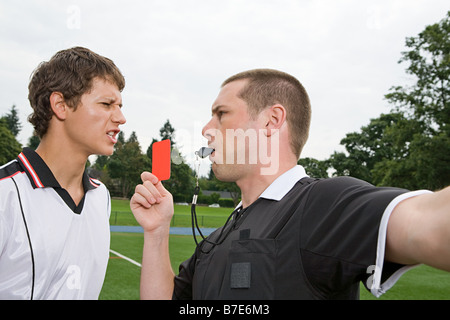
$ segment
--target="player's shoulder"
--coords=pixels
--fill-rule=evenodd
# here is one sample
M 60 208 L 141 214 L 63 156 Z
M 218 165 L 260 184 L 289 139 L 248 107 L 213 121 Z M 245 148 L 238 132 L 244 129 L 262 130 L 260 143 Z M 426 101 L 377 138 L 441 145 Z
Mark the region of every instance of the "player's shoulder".
M 101 196 L 101 194 L 105 194 L 109 196 L 109 191 L 106 185 L 100 180 L 89 175 L 87 175 L 88 179 L 88 184 L 87 189 L 89 192 L 93 191 L 99 196 Z
M 101 190 L 106 189 L 106 187 L 104 183 L 99 179 L 90 175 L 88 175 L 88 180 L 90 185 L 92 189 L 96 189 Z
M 5 185 L 10 183 L 12 177 L 16 176 L 18 174 L 23 172 L 23 171 L 17 160 L 13 160 L 1 166 L 0 167 L 0 184 Z
M 16 160 L 14 160 L 4 165 L 0 166 L 0 212 L 4 219 L 4 213 L 12 210 L 11 201 L 15 202 L 17 199 L 18 190 L 23 188 L 25 180 L 29 180 L 26 178 L 24 180 L 24 176 L 26 176 L 24 172 Z
M 104 185 L 100 180 L 91 176 L 88 176 L 90 182 L 94 187 L 98 187 L 102 185 Z

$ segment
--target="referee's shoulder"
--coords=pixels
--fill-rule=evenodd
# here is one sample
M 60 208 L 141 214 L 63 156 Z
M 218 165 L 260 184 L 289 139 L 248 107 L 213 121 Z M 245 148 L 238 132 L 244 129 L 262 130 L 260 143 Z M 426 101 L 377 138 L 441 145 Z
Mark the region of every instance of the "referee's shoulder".
M 337 188 L 340 188 L 348 186 L 373 186 L 373 185 L 366 181 L 356 178 L 349 176 L 335 176 L 335 177 L 320 179 L 318 181 L 317 186 L 326 187 L 333 186 Z
M 319 201 L 326 201 L 341 197 L 343 194 L 347 194 L 349 192 L 354 192 L 358 190 L 371 190 L 376 187 L 366 181 L 349 176 L 337 176 L 335 177 L 325 178 L 316 180 L 312 185 L 308 199 L 315 199 Z

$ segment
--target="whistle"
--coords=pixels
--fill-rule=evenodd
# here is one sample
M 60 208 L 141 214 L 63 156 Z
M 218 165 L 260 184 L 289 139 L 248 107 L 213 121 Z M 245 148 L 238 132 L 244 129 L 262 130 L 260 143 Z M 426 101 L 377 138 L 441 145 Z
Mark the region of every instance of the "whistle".
M 206 147 L 202 147 L 197 151 L 195 151 L 195 154 L 200 157 L 203 158 L 205 158 L 211 154 L 216 149 Z

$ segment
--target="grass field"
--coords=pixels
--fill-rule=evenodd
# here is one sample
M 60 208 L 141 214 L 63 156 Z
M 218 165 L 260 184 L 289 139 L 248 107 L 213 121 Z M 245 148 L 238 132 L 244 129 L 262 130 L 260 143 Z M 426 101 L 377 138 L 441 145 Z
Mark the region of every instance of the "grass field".
M 361 300 L 450 300 L 450 273 L 445 272 L 425 266 L 421 266 L 407 272 L 397 283 L 394 287 L 379 299 L 373 297 L 361 284 Z M 104 285 L 100 296 L 100 300 L 139 300 L 140 267 L 111 253 Z M 111 233 L 111 249 L 139 263 L 142 258 L 143 235 L 139 233 L 115 233 Z M 170 256 L 173 269 L 177 273 L 179 264 L 191 256 L 195 248 L 195 244 L 192 236 L 185 236 L 171 235 L 169 244 Z M 232 209 L 228 208 L 218 208 L 198 207 L 197 215 L 210 215 L 219 217 L 225 221 Z M 113 211 L 128 212 L 132 215 L 129 209 L 127 201 L 119 200 L 113 200 Z M 184 215 L 189 216 L 189 227 L 190 225 L 190 206 L 175 206 L 175 217 Z M 131 221 L 129 225 L 137 225 Z
M 224 224 L 226 220 L 233 210 L 233 208 L 212 208 L 205 206 L 197 206 L 196 210 L 199 226 L 204 227 L 211 228 L 220 226 Z M 112 199 L 112 210 L 110 220 L 111 225 L 139 226 L 131 212 L 129 205 L 129 201 L 126 200 Z M 171 225 L 178 227 L 191 227 L 191 207 L 184 205 L 174 205 L 174 215 L 172 219 Z
M 139 299 L 139 291 L 140 267 L 137 266 L 111 253 L 104 285 L 100 297 L 101 300 L 135 300 Z M 112 233 L 111 238 L 111 249 L 128 257 L 136 262 L 141 263 L 142 257 L 143 235 L 139 233 Z M 192 236 L 185 236 L 171 235 L 169 241 L 171 262 L 174 270 L 176 272 L 180 263 L 187 259 L 193 253 L 195 246 Z

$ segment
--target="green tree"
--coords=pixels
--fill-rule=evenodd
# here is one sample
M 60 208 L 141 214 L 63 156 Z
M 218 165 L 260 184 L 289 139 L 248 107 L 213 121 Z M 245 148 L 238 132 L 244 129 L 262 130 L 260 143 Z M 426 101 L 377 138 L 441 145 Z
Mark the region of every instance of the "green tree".
M 389 114 L 381 114 L 379 118 L 371 119 L 368 125 L 362 127 L 360 132 L 349 133 L 341 140 L 340 144 L 345 146 L 346 153 L 340 152 L 336 152 L 330 157 L 329 162 L 334 169 L 333 175 L 347 175 L 373 183 L 372 171 L 377 163 L 386 159 L 396 160 L 404 158 L 405 154 L 404 146 L 410 141 L 413 127 L 410 126 L 411 122 L 406 119 L 401 113 L 391 113 Z
M 29 138 L 27 146 L 32 149 L 35 150 L 36 150 L 40 143 L 40 138 L 38 136 L 34 135 L 33 135 Z
M 21 151 L 22 147 L 20 143 L 16 139 L 9 129 L 8 125 L 4 119 L 0 119 L 0 165 L 4 164 L 16 158 Z
M 195 184 L 193 171 L 185 161 L 181 154 L 177 153 L 178 157 L 176 162 L 172 157 L 171 166 L 171 175 L 169 180 L 162 182 L 167 190 L 172 193 L 175 202 L 186 202 L 191 201 L 194 190 Z M 175 140 L 175 129 L 168 119 L 160 130 L 160 135 L 161 141 L 164 140 L 169 139 L 171 143 L 171 148 L 172 154 L 177 148 Z M 152 159 L 152 148 L 154 143 L 159 141 L 157 139 L 153 138 L 151 143 L 146 152 L 147 158 L 150 163 Z
M 406 72 L 415 78 L 415 83 L 407 87 L 397 86 L 390 89 L 390 93 L 386 95 L 386 99 L 393 104 L 396 111 L 401 112 L 410 123 L 408 130 L 391 133 L 391 136 L 401 136 L 410 135 L 409 141 L 397 141 L 396 149 L 404 149 L 405 157 L 400 161 L 396 159 L 385 159 L 375 167 L 374 173 L 377 184 L 385 184 L 403 186 L 413 189 L 421 188 L 438 189 L 450 184 L 450 163 L 449 159 L 450 141 L 450 88 L 449 84 L 450 74 L 450 10 L 441 22 L 428 26 L 417 37 L 410 37 L 406 39 L 407 51 L 402 52 L 402 57 L 398 63 L 407 63 Z
M 147 149 L 147 153 L 146 151 L 147 157 L 151 160 L 152 158 L 152 152 L 153 144 L 156 142 L 158 142 L 158 140 L 154 138 L 153 138 L 151 143 L 149 147 Z
M 302 165 L 305 169 L 306 173 L 311 177 L 318 178 L 324 178 L 328 177 L 328 170 L 330 166 L 330 164 L 329 160 L 325 160 L 323 161 L 312 158 L 306 157 L 305 158 L 301 158 L 298 162 L 298 164 Z
M 406 38 L 406 46 L 409 50 L 402 52 L 402 56 L 399 62 L 408 64 L 406 72 L 416 78 L 415 82 L 412 86 L 406 87 L 398 86 L 392 87 L 386 97 L 390 103 L 394 104 L 397 109 L 403 111 L 411 118 L 423 122 L 427 129 L 426 134 L 433 134 L 437 132 L 450 132 L 450 115 L 449 108 L 450 88 L 449 84 L 450 74 L 450 10 L 444 19 L 437 23 L 426 27 L 418 36 Z
M 164 140 L 169 139 L 171 142 L 171 147 L 172 147 L 176 144 L 175 139 L 175 130 L 172 125 L 171 125 L 169 120 L 166 121 L 166 122 L 160 130 L 160 133 L 161 141 Z
M 109 177 L 113 179 L 114 186 L 107 186 L 111 189 L 111 193 L 117 193 L 122 197 L 130 197 L 136 185 L 141 183 L 140 176 L 143 171 L 149 171 L 150 163 L 147 157 L 143 154 L 135 132 L 132 132 L 128 140 L 123 143 L 124 135 L 119 140 L 115 147 L 115 151 L 106 164 L 108 171 Z
M 233 202 L 234 206 L 238 205 L 241 199 L 241 191 L 235 182 L 227 182 L 218 180 L 215 175 L 211 167 L 209 174 L 207 178 L 204 177 L 199 179 L 199 183 L 201 190 L 220 191 L 225 191 L 230 192 L 230 195 Z
M 195 184 L 193 170 L 183 161 L 180 163 L 176 164 L 172 162 L 171 165 L 171 178 L 168 180 L 163 182 L 166 189 L 172 193 L 175 202 L 187 202 L 191 201 L 193 195 Z
M 102 170 L 106 168 L 109 160 L 109 157 L 104 155 L 99 155 L 101 156 L 98 156 L 94 164 L 94 168 L 96 168 L 98 170 Z
M 330 162 L 335 171 L 334 175 L 349 175 L 366 180 L 380 186 L 385 185 L 416 189 L 424 188 L 435 190 L 450 184 L 450 89 L 449 85 L 450 71 L 450 10 L 444 19 L 438 23 L 426 27 L 418 36 L 406 38 L 406 49 L 398 63 L 407 63 L 406 72 L 414 77 L 414 83 L 408 86 L 393 86 L 385 97 L 393 107 L 391 112 L 370 121 L 369 125 L 362 127 L 360 132 L 349 133 L 340 143 L 345 146 L 346 153 L 335 152 L 330 158 Z
M 412 190 L 419 189 L 423 189 L 436 190 L 448 185 L 450 181 L 450 138 L 444 133 L 430 137 L 419 135 L 415 135 L 408 149 L 408 156 L 402 160 L 394 159 L 384 159 L 375 165 L 373 171 L 374 183 L 377 185 L 387 185 L 400 187 Z
M 9 112 L 10 113 L 8 113 L 2 117 L 6 122 L 6 126 L 10 131 L 13 135 L 15 138 L 18 135 L 22 127 L 18 114 L 17 109 L 15 105 L 13 105 Z

